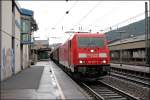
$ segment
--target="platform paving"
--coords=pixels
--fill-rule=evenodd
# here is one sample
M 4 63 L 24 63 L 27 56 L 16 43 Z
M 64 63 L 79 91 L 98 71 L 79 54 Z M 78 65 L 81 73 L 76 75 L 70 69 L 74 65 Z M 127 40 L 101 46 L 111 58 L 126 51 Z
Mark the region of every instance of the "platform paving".
M 68 76 L 54 63 L 51 61 L 40 61 L 42 62 L 37 62 L 37 64 L 26 69 L 17 74 L 10 78 L 2 82 L 1 83 L 1 100 L 8 99 L 12 100 L 13 99 L 54 99 L 79 99 L 86 100 L 91 98 L 86 94 L 84 90 L 83 90 Z
M 31 66 L 31 68 L 28 68 L 24 70 L 10 78 L 5 81 L 4 80 L 1 84 L 1 99 L 8 99 L 12 100 L 13 99 L 61 99 L 61 97 L 58 89 L 56 85 L 54 85 L 55 81 L 55 80 L 52 79 L 52 73 L 50 73 L 50 66 L 40 65 L 40 62 L 35 65 L 36 66 Z
M 38 89 L 39 84 L 41 77 L 44 67 L 45 66 L 33 66 L 30 68 L 28 68 L 14 76 L 7 80 L 3 82 L 2 81 L 1 88 L 4 89 Z
M 48 63 L 53 66 L 50 68 L 52 68 L 52 72 L 54 72 L 56 78 L 59 84 L 61 91 L 63 91 L 63 96 L 64 94 L 65 99 L 69 99 L 78 100 L 78 99 L 83 100 L 87 100 L 88 98 L 88 100 L 92 99 L 79 85 L 76 84 L 78 83 L 76 83 L 63 71 L 53 62 L 52 61 Z

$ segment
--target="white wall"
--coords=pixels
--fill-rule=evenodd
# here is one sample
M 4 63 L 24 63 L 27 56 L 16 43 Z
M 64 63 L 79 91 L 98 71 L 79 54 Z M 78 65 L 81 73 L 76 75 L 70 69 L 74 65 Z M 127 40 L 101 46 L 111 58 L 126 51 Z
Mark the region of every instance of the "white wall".
M 12 1 L 6 1 L 2 0 L 1 3 L 1 24 L 2 22 L 1 29 L 2 30 L 1 33 L 2 33 L 1 36 L 1 60 L 2 64 L 1 69 L 1 80 L 4 80 L 12 76 L 12 75 L 14 71 L 14 74 L 19 72 L 21 70 L 20 57 L 20 26 L 19 28 L 20 22 L 20 13 L 16 7 L 15 5 L 14 13 L 15 12 L 13 15 L 12 8 Z M 12 38 L 14 35 L 14 42 L 11 40 L 13 40 Z M 13 46 L 14 44 L 14 48 Z
M 23 68 L 27 68 L 29 65 L 29 48 L 28 47 L 30 46 L 27 45 L 23 45 Z
M 12 45 L 11 43 L 12 41 L 12 2 L 10 1 L 6 1 L 2 0 L 1 3 L 1 19 L 2 23 L 1 30 L 1 42 L 2 40 L 1 47 L 1 60 L 2 64 L 1 69 L 1 80 L 3 80 L 11 76 L 12 74 L 11 64 L 11 60 L 10 58 L 11 54 L 10 52 L 12 48 L 11 49 Z
M 15 58 L 15 73 L 19 72 L 21 69 L 21 62 L 20 64 L 21 59 L 20 56 L 21 58 L 20 53 L 20 31 L 21 21 L 20 23 L 21 19 L 20 16 L 21 18 L 20 13 L 16 7 L 15 8 L 15 21 L 14 19 L 15 23 L 14 22 L 15 26 L 15 44 L 14 48 L 15 52 L 14 50 Z
M 1 41 L 0 53 L 1 53 L 0 57 L 1 55 L 0 61 L 1 59 L 1 68 L 0 66 L 1 74 L 1 81 L 2 81 L 10 77 L 14 74 L 19 73 L 17 72 L 21 71 L 21 56 L 23 56 L 23 69 L 29 66 L 29 46 L 27 45 L 23 45 L 23 49 L 22 50 L 23 54 L 21 55 L 20 38 L 20 20 L 21 22 L 20 16 L 21 18 L 20 13 L 16 7 L 15 5 L 14 14 L 12 11 L 12 1 L 6 0 L 7 1 L 2 0 L 0 1 L 1 3 L 0 9 L 1 11 L 1 24 L 2 24 L 0 28 L 1 32 L 0 31 L 1 36 L 0 39 L 1 39 L 0 43 Z M 17 5 L 19 6 L 18 3 Z M 14 53 L 13 51 L 14 49 Z

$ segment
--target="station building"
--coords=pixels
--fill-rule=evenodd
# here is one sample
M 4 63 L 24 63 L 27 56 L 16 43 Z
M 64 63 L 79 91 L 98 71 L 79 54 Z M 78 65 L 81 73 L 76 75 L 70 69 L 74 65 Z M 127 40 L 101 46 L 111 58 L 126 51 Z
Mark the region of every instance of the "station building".
M 121 63 L 126 64 L 139 65 L 143 65 L 144 67 L 145 63 L 145 35 L 138 35 L 140 36 L 136 36 L 128 38 L 127 38 L 120 40 L 114 42 L 109 44 L 109 45 L 111 60 L 112 63 Z
M 112 29 L 108 32 L 106 32 L 107 39 L 109 42 L 110 54 L 111 58 L 111 62 L 114 63 L 120 63 L 127 64 L 138 65 L 147 66 L 149 65 L 149 61 L 146 60 L 150 60 L 147 51 L 146 53 L 147 47 L 150 51 L 148 44 L 147 46 L 148 41 L 145 39 L 150 37 L 146 36 L 145 27 L 145 19 L 142 19 L 138 21 L 127 25 L 116 29 Z M 148 17 L 148 21 L 150 18 L 150 17 Z
M 31 48 L 34 42 L 33 32 L 37 30 L 38 27 L 37 26 L 36 22 L 33 18 L 34 16 L 34 12 L 30 10 L 22 8 L 20 9 L 21 13 L 21 56 L 22 54 L 21 59 L 21 68 L 24 69 L 28 66 L 32 65 L 31 64 L 32 56 Z M 26 53 L 27 51 L 28 53 L 28 54 Z
M 32 64 L 35 64 L 39 59 L 39 61 L 42 60 L 48 60 L 49 58 L 49 54 L 50 56 L 51 49 L 49 45 L 49 39 L 45 40 L 34 40 L 34 42 L 32 46 L 31 47 L 31 51 L 32 55 L 31 53 Z
M 2 81 L 21 71 L 23 69 L 29 66 L 30 65 L 29 60 L 29 44 L 30 46 L 29 42 L 26 47 L 25 45 L 24 48 L 22 42 L 23 41 L 21 37 L 22 37 L 21 30 L 24 26 L 20 23 L 22 23 L 22 18 L 21 20 L 22 15 L 21 8 L 17 1 L 13 0 L 12 1 L 6 0 L 7 1 L 2 0 L 1 2 L 0 0 L 0 11 L 1 15 L 0 22 L 0 58 L 1 56 L 0 61 L 1 77 L 1 81 Z M 35 21 L 33 21 L 34 23 L 33 27 L 34 26 L 35 26 L 33 31 L 31 32 L 35 31 L 36 28 L 37 30 L 37 25 L 35 25 Z M 31 25 L 27 25 L 27 26 L 30 30 L 32 29 Z M 32 20 L 31 20 L 28 22 L 32 22 Z M 26 59 L 21 59 L 22 57 Z M 33 20 L 33 16 L 31 16 L 32 18 Z M 29 37 L 31 37 L 30 34 Z M 23 47 L 23 49 L 21 48 Z M 23 64 L 24 62 L 24 66 Z

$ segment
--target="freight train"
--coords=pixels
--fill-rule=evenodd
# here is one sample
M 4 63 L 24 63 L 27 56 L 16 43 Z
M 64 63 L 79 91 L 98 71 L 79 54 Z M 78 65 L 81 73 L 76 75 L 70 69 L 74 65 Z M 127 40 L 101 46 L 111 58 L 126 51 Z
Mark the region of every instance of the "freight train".
M 65 43 L 60 46 L 55 50 L 51 53 L 51 58 L 56 62 L 65 67 L 65 69 L 69 70 L 75 78 L 79 79 L 83 79 L 87 80 L 91 79 L 96 80 L 103 76 L 107 75 L 109 71 L 110 67 L 110 60 L 109 49 L 107 45 L 107 41 L 105 35 L 106 34 L 98 33 L 85 33 L 75 32 L 73 36 L 66 41 Z

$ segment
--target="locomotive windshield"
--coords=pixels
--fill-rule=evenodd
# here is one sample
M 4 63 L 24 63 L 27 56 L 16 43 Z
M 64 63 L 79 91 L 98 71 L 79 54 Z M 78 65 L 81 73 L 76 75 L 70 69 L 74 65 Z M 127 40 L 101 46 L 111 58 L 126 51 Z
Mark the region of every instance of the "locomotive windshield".
M 99 38 L 101 37 L 78 37 L 78 47 L 103 47 L 104 45 L 104 38 L 103 37 Z

